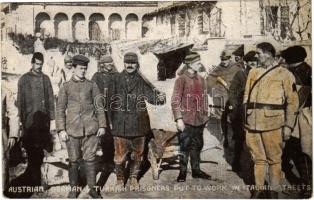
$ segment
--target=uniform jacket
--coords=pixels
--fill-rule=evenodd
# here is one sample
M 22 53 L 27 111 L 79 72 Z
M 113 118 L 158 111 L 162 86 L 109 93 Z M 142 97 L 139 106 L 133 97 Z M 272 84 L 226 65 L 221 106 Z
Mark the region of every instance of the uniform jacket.
M 144 136 L 150 133 L 150 123 L 148 113 L 146 108 L 145 99 L 152 104 L 161 104 L 165 102 L 158 102 L 156 96 L 157 92 L 154 91 L 144 80 L 137 72 L 131 75 L 124 71 L 120 72 L 122 73 L 117 73 L 114 77 L 113 91 L 113 95 L 111 98 L 111 105 L 110 107 L 112 111 L 112 120 L 113 128 L 112 132 L 113 136 L 128 137 L 135 137 Z
M 109 109 L 110 104 L 109 100 L 113 93 L 112 93 L 114 77 L 115 73 L 105 73 L 97 72 L 93 75 L 92 79 L 97 85 L 99 87 L 100 93 L 104 95 L 104 107 L 106 108 L 107 114 L 107 119 L 111 124 L 111 109 Z
M 210 72 L 208 77 L 207 80 L 207 85 L 209 92 L 209 93 L 212 97 L 216 97 L 221 96 L 224 98 L 224 103 L 226 103 L 228 99 L 228 91 L 226 90 L 230 87 L 232 79 L 235 75 L 242 67 L 239 63 L 230 63 L 229 66 L 225 67 L 219 66 L 215 67 L 212 72 Z M 221 77 L 227 84 L 227 89 L 224 86 L 217 81 L 217 77 Z M 223 106 L 225 105 L 220 105 Z
M 51 84 L 50 80 L 48 76 L 44 74 L 37 75 L 30 71 L 21 77 L 18 82 L 17 105 L 21 122 L 24 129 L 28 129 L 34 123 L 33 118 L 35 113 L 40 112 L 45 115 L 51 120 L 55 119 L 54 113 L 55 115 L 55 110 L 53 90 Z
M 207 89 L 205 81 L 200 75 L 196 74 L 191 74 L 186 70 L 182 75 L 178 77 L 175 83 L 174 89 L 171 102 L 173 112 L 175 120 L 182 119 L 184 123 L 194 126 L 199 126 L 205 124 L 208 120 L 208 102 Z
M 85 79 L 80 81 L 73 78 L 71 80 L 63 84 L 63 85 L 60 89 L 58 98 L 56 116 L 56 125 L 57 131 L 65 130 L 70 136 L 75 137 L 81 137 L 85 135 L 89 135 L 96 134 L 97 130 L 101 127 L 106 128 L 106 120 L 104 112 L 103 102 L 97 85 L 95 82 Z
M 251 95 L 250 99 L 250 103 L 270 104 L 277 105 L 282 105 L 285 109 L 260 109 L 254 108 L 246 110 L 246 128 L 253 131 L 266 131 L 278 129 L 284 126 L 293 127 L 295 122 L 296 113 L 298 109 L 298 99 L 295 82 L 295 79 L 292 73 L 291 73 L 285 68 L 281 66 L 274 69 L 261 79 L 253 89 Z M 247 79 L 243 103 L 248 104 L 248 95 L 251 88 L 253 84 L 262 74 L 266 72 L 266 69 L 262 68 L 255 68 L 250 71 Z

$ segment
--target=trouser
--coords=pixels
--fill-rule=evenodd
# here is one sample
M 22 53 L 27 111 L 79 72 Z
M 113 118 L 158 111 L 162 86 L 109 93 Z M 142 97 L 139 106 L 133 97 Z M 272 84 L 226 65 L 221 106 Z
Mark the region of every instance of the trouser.
M 234 145 L 234 158 L 233 163 L 239 163 L 241 154 L 243 150 L 245 139 L 245 132 L 243 124 L 243 122 L 240 117 L 242 116 L 237 115 L 238 118 L 233 118 L 231 124 L 232 129 L 233 133 L 233 137 L 232 137 L 235 142 Z
M 221 120 L 221 127 L 224 138 L 224 144 L 228 145 L 228 116 L 230 112 L 229 107 L 230 103 L 228 102 L 227 102 L 223 112 L 222 111 Z
M 178 134 L 178 138 L 180 146 L 180 151 L 184 155 L 180 156 L 180 170 L 185 171 L 187 170 L 187 166 L 189 157 L 190 157 L 190 162 L 192 170 L 200 170 L 200 154 L 203 147 L 204 142 L 203 139 L 203 132 L 205 125 L 197 126 L 193 126 L 186 124 L 185 123 L 185 128 L 182 133 Z
M 76 137 L 69 136 L 69 140 L 66 143 L 69 159 L 70 162 L 69 167 L 69 176 L 71 188 L 72 188 L 78 185 L 78 168 L 79 164 L 78 163 L 79 159 L 83 158 L 84 162 L 84 169 L 86 177 L 87 183 L 90 189 L 94 188 L 96 184 L 96 166 L 95 160 L 97 147 L 99 140 L 99 138 L 94 135 L 88 135 L 90 136 L 85 136 L 76 138 Z
M 41 185 L 41 166 L 43 162 L 44 155 L 43 150 L 43 148 L 38 147 L 34 146 L 26 145 L 24 146 L 27 154 L 28 161 L 28 165 L 26 170 L 24 174 L 29 178 L 28 180 L 31 184 L 32 186 Z
M 125 167 L 124 165 L 128 154 L 131 153 L 131 160 L 132 160 L 130 168 L 130 176 L 136 177 L 139 173 L 140 169 L 140 165 L 143 158 L 143 154 L 145 145 L 145 136 L 135 137 L 118 137 L 114 136 L 114 148 L 115 146 L 114 160 L 116 167 L 117 178 L 119 179 L 123 179 L 123 171 Z
M 302 152 L 301 144 L 300 139 L 295 137 L 292 137 L 286 142 L 282 157 L 282 168 L 285 173 L 292 173 L 291 171 L 293 167 L 290 163 L 291 159 L 295 165 L 298 172 L 300 174 L 301 184 L 310 185 L 312 185 L 312 163 L 310 157 L 306 154 Z
M 254 163 L 254 172 L 256 188 L 259 189 L 263 189 L 267 167 L 268 164 L 269 168 L 269 177 L 270 181 L 269 185 L 272 190 L 278 191 L 280 186 L 281 176 L 281 169 L 282 143 L 282 137 L 281 129 L 276 130 L 260 132 L 254 132 L 246 131 L 246 142 L 253 159 Z

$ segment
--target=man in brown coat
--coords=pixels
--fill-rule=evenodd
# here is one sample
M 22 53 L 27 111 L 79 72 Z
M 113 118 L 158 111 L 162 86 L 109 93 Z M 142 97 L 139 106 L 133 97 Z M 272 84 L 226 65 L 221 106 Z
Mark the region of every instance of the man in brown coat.
M 276 62 L 275 57 L 275 48 L 269 43 L 264 42 L 257 45 L 256 50 L 261 67 L 251 69 L 248 76 L 243 101 L 246 107 L 246 121 L 245 125 L 246 131 L 246 142 L 252 156 L 254 163 L 254 170 L 256 190 L 253 193 L 252 198 L 260 198 L 265 188 L 264 184 L 267 165 L 269 169 L 269 189 L 271 198 L 278 198 L 278 190 L 280 189 L 281 173 L 281 160 L 283 141 L 289 139 L 294 126 L 295 119 L 298 108 L 298 98 L 294 76 L 285 68 Z
M 115 154 L 114 155 L 115 168 L 117 177 L 117 182 L 116 186 L 119 188 L 124 188 L 124 174 L 127 155 L 129 153 L 131 154 L 130 175 L 128 182 L 129 188 L 131 190 L 139 190 L 139 184 L 137 179 L 143 155 L 145 140 L 146 136 L 151 132 L 149 118 L 145 102 L 145 100 L 152 104 L 161 104 L 165 102 L 165 95 L 154 88 L 140 75 L 138 70 L 139 68 L 138 56 L 134 53 L 126 53 L 124 57 L 124 65 L 125 69 L 120 73 L 116 75 L 114 81 L 113 96 L 110 97 L 111 101 L 110 108 L 112 111 L 112 126 L 113 124 L 112 132 L 114 139 Z
M 55 117 L 55 111 L 53 89 L 49 77 L 41 72 L 44 60 L 43 54 L 38 52 L 34 52 L 31 62 L 32 64 L 32 69 L 21 77 L 18 82 L 17 103 L 18 110 L 23 132 L 22 141 L 28 156 L 28 166 L 24 174 L 25 177 L 34 185 L 41 185 L 41 175 L 40 168 L 43 161 L 44 154 L 43 150 L 52 151 L 52 147 L 50 131 L 50 126 Z
M 185 182 L 186 178 L 188 159 L 190 157 L 192 172 L 192 177 L 195 178 L 211 179 L 211 176 L 207 174 L 200 169 L 200 154 L 203 147 L 203 131 L 208 119 L 208 104 L 207 89 L 205 81 L 198 73 L 202 65 L 200 61 L 200 55 L 194 52 L 189 53 L 184 60 L 187 68 L 183 74 L 176 80 L 171 102 L 173 112 L 177 127 L 180 132 L 179 136 L 180 150 L 184 155 L 180 157 L 180 172 L 177 178 L 177 182 Z
M 96 182 L 96 178 L 95 159 L 97 146 L 99 142 L 99 137 L 105 134 L 106 122 L 102 98 L 96 83 L 85 78 L 85 76 L 89 59 L 81 55 L 77 55 L 73 57 L 73 68 L 74 74 L 71 80 L 63 84 L 59 91 L 56 116 L 56 127 L 62 140 L 66 141 L 66 143 L 69 159 L 69 177 L 71 189 L 68 198 L 76 198 L 78 194 L 78 163 L 79 159 L 83 158 L 86 177 L 89 189 L 89 195 L 94 198 L 101 198 L 99 191 L 95 188 Z

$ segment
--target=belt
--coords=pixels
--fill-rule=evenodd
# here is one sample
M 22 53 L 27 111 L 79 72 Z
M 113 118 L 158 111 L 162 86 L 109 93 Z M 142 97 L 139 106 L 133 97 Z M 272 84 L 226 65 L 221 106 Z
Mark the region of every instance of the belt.
M 285 105 L 271 104 L 255 103 L 248 103 L 247 105 L 246 103 L 246 108 L 249 109 L 260 109 L 275 110 L 283 110 L 285 109 Z

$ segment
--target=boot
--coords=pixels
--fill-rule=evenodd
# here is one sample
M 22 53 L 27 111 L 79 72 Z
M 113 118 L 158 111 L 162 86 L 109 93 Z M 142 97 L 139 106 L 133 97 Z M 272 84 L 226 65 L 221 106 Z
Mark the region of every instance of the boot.
M 130 176 L 128 180 L 127 188 L 131 191 L 139 191 L 140 187 L 140 185 L 136 177 L 132 176 Z
M 140 169 L 141 161 L 131 161 L 130 171 L 130 175 L 127 185 L 128 183 L 128 187 L 130 191 L 138 191 L 140 189 L 140 185 L 137 179 L 137 177 L 139 173 Z
M 192 177 L 194 178 L 198 178 L 210 180 L 212 179 L 210 175 L 206 174 L 206 173 L 199 169 L 195 170 L 192 170 Z
M 251 196 L 251 199 L 262 199 L 264 194 L 264 191 L 262 190 L 254 190 Z
M 185 182 L 186 181 L 186 177 L 187 173 L 186 170 L 180 170 L 180 172 L 177 178 L 177 182 Z
M 88 194 L 93 198 L 95 198 L 98 199 L 103 197 L 100 195 L 100 191 L 96 191 L 95 187 L 96 185 L 96 165 L 95 161 L 84 161 L 85 169 L 86 178 L 88 187 L 89 187 L 89 191 Z
M 115 164 L 115 170 L 117 179 L 115 187 L 117 190 L 122 191 L 124 188 L 124 173 L 125 169 L 124 164 Z
M 68 195 L 68 198 L 73 199 L 73 198 L 77 198 L 78 194 L 77 188 L 78 186 L 78 163 L 76 162 L 70 162 L 69 165 L 69 177 L 70 187 L 70 191 Z

